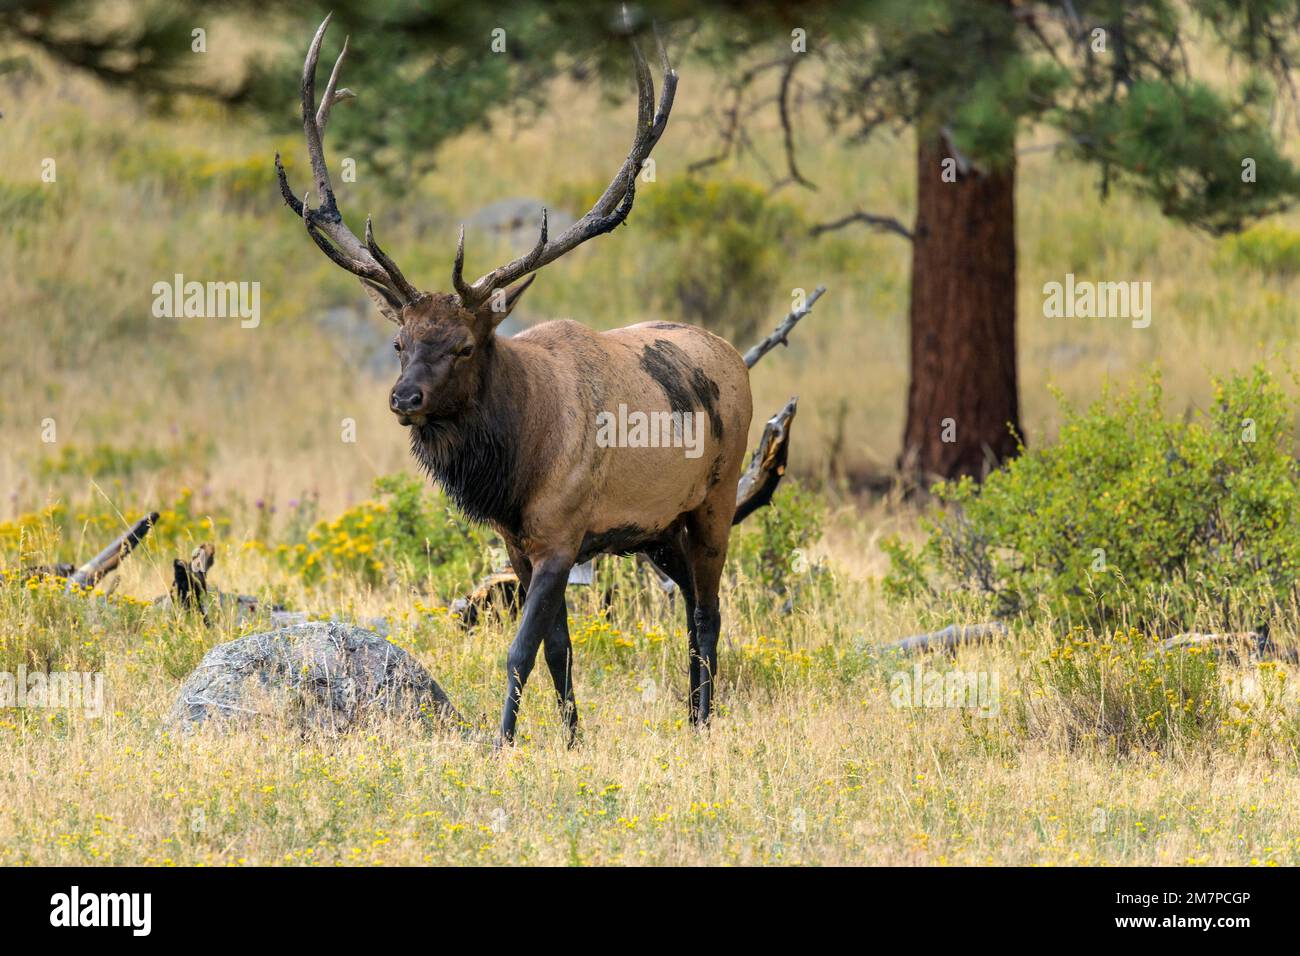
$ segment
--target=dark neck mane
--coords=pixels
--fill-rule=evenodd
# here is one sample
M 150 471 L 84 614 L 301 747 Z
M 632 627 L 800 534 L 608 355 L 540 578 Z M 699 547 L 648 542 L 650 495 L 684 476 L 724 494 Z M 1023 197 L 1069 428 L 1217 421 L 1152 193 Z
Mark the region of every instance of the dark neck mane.
M 477 398 L 466 411 L 454 418 L 428 422 L 411 430 L 412 452 L 429 474 L 472 521 L 491 523 L 508 532 L 517 533 L 520 527 L 522 509 L 527 488 L 524 472 L 519 466 L 519 439 L 516 413 L 510 390 L 523 384 L 518 381 L 509 382 L 503 368 L 505 358 L 494 340 L 489 340 L 487 359 Z

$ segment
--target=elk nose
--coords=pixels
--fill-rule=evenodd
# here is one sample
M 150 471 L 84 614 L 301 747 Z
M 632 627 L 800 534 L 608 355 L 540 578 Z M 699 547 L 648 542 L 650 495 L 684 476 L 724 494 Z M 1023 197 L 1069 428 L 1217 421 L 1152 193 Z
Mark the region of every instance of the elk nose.
M 408 413 L 418 409 L 424 404 L 424 397 L 422 389 L 418 386 L 398 386 L 393 389 L 390 399 L 390 409 L 397 413 Z

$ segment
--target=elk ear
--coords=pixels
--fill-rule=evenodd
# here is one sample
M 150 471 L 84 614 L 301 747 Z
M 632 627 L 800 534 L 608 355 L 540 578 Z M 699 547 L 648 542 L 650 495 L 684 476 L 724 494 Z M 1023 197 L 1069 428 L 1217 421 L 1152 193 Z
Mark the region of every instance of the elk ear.
M 495 290 L 477 311 L 479 316 L 488 320 L 493 328 L 508 316 L 524 293 L 536 278 L 536 274 L 532 274 L 524 281 L 506 289 Z
M 374 283 L 362 279 L 361 284 L 368 295 L 384 316 L 398 325 L 402 325 L 402 304 L 389 291 Z

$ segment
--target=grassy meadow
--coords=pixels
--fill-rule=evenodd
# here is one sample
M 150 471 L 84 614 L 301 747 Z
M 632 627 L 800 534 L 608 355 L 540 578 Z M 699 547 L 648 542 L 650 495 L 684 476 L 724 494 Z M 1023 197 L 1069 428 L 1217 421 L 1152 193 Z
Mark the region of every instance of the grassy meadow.
M 972 620 L 960 601 L 887 599 L 885 538 L 919 539 L 920 505 L 855 493 L 856 478 L 889 469 L 902 432 L 907 376 L 908 247 L 900 238 L 851 229 L 783 246 L 767 279 L 762 335 L 789 310 L 793 288 L 829 290 L 790 341 L 754 369 L 755 440 L 764 419 L 797 393 L 791 469 L 819 516 L 820 534 L 807 534 L 806 577 L 787 612 L 754 559 L 778 518 L 747 521 L 723 597 L 720 716 L 706 734 L 685 725 L 686 642 L 682 612 L 624 561 L 601 570 L 613 591 L 570 589 L 581 744 L 567 751 L 544 666 L 533 673 L 522 707 L 520 746 L 492 753 L 511 626 L 495 618 L 467 632 L 447 608 L 492 561 L 491 542 L 463 531 L 454 568 L 385 567 L 376 478 L 416 470 L 386 403 L 390 379 L 367 369 L 362 344 L 320 323 L 327 309 L 364 302 L 355 282 L 322 257 L 278 199 L 271 160 L 280 150 L 300 191 L 309 177 L 293 103 L 274 132 L 206 103 L 178 101 L 164 114 L 37 59 L 0 79 L 0 572 L 0 666 L 104 671 L 109 707 L 99 720 L 58 711 L 0 709 L 0 864 L 1294 864 L 1300 861 L 1300 748 L 1292 664 L 1195 664 L 1215 713 L 1188 726 L 1171 696 L 1131 715 L 1162 727 L 1121 747 L 1087 730 L 1086 696 L 1060 668 L 1061 656 L 1156 681 L 1123 636 L 1078 637 L 1051 615 L 1013 628 L 1009 641 L 944 658 L 896 660 L 873 649 L 905 634 Z M 1021 404 L 1029 446 L 1052 441 L 1062 421 L 1053 389 L 1077 405 L 1159 366 L 1171 416 L 1209 403 L 1211 378 L 1265 362 L 1295 394 L 1300 213 L 1277 218 L 1244 242 L 1219 241 L 1166 223 L 1153 207 L 1120 193 L 1099 199 L 1095 171 L 1040 149 L 1019 164 Z M 169 588 L 172 559 L 208 539 L 219 549 L 211 583 L 318 615 L 384 623 L 431 673 L 477 730 L 465 736 L 382 722 L 342 738 L 303 738 L 281 726 L 182 737 L 166 719 L 180 683 L 209 647 L 260 626 L 219 617 L 211 626 L 150 602 Z M 436 169 L 399 194 L 370 181 L 359 157 L 357 184 L 334 181 L 354 231 L 373 213 L 377 238 L 419 286 L 448 286 L 458 223 L 495 200 L 523 196 L 571 205 L 607 180 L 628 147 L 631 107 L 576 88 L 555 97 L 569 107 L 522 127 L 507 118 L 442 150 Z M 567 316 L 599 328 L 679 317 L 651 263 L 690 254 L 689 234 L 667 249 L 638 223 L 638 210 L 709 150 L 716 79 L 686 63 L 672 121 L 628 225 L 546 269 L 519 309 L 525 323 Z M 772 198 L 808 225 L 861 208 L 911 221 L 914 168 L 908 135 L 849 150 L 809 121 L 799 163 L 818 191 L 783 190 Z M 1153 322 L 1043 318 L 1042 285 L 1066 275 L 1151 281 Z M 104 598 L 68 594 L 49 580 L 18 581 L 22 565 L 87 559 L 133 519 L 154 508 L 164 517 Z M 152 285 L 180 273 L 188 279 L 260 282 L 261 320 L 155 318 Z M 925 672 L 973 671 L 997 679 L 997 707 L 894 706 L 893 688 L 918 663 Z M 477 276 L 516 251 L 484 229 L 469 231 L 466 270 Z M 750 155 L 714 170 L 714 179 L 765 185 L 763 165 Z M 1277 643 L 1296 647 L 1300 611 L 1274 621 Z M 779 162 L 779 129 L 761 128 L 756 142 L 768 162 Z M 382 346 L 383 318 L 358 312 Z M 326 140 L 332 163 L 350 154 Z

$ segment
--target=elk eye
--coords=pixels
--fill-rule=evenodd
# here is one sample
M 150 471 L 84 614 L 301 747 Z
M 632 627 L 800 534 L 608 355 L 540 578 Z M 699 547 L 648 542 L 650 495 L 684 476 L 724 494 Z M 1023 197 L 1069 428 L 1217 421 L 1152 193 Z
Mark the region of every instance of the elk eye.
M 395 351 L 399 353 L 402 352 L 402 346 L 400 341 L 394 341 L 393 344 Z
M 474 347 L 471 343 L 464 346 L 456 353 L 458 357 L 465 358 L 469 357 L 473 352 Z

